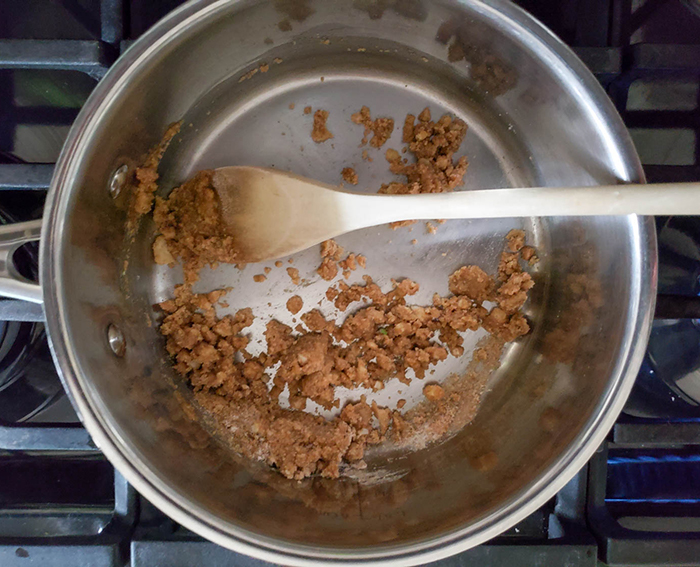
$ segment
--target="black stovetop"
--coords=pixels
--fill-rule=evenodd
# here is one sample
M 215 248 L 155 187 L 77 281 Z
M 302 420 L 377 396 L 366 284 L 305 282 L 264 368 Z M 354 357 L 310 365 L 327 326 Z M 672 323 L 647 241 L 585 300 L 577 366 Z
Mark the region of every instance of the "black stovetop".
M 488 543 L 437 564 L 448 566 L 594 566 L 599 562 L 611 565 L 700 565 L 700 341 L 700 318 L 656 320 L 645 362 L 624 412 L 594 458 L 553 500 L 512 529 Z M 48 354 L 40 308 L 12 300 L 0 300 L 0 565 L 91 566 L 252 566 L 265 564 L 227 551 L 182 528 L 140 497 L 98 451 L 70 408 Z M 181 1 L 175 0 L 0 0 L 0 223 L 39 217 L 56 158 L 69 128 L 88 94 L 127 45 Z M 635 139 L 648 181 L 700 181 L 700 2 L 696 0 L 519 0 L 519 4 L 539 18 L 575 50 L 607 90 Z M 700 295 L 700 218 L 657 218 L 660 247 L 659 293 L 696 300 Z M 19 262 L 29 277 L 35 275 L 36 249 L 28 248 Z

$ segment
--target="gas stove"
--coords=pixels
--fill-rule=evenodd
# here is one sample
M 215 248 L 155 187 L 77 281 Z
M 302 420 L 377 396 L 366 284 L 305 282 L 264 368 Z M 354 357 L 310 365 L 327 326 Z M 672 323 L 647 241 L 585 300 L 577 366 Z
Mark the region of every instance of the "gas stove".
M 700 373 L 700 217 L 658 217 L 657 222 L 660 255 L 658 312 L 644 362 L 625 410 L 592 460 L 554 499 L 513 528 L 492 541 L 434 565 L 491 566 L 700 565 Z M 51 361 L 39 307 L 15 300 L 0 300 L 0 565 L 93 566 L 256 566 L 268 564 L 220 548 L 176 524 L 136 493 L 94 445 L 70 406 Z M 39 218 L 52 171 L 68 129 L 92 89 L 127 45 L 181 2 L 175 0 L 0 0 L 0 223 Z M 700 3 L 696 0 L 521 0 L 517 3 L 541 20 L 574 49 L 606 89 L 631 132 L 650 182 L 700 181 Z M 37 248 L 26 246 L 16 261 L 24 276 L 37 278 Z

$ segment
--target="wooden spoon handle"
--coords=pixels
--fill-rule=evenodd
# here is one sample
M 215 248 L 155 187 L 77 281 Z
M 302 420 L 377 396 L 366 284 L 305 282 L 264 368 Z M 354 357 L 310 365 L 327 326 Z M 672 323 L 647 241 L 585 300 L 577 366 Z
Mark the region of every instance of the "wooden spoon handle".
M 635 184 L 610 186 L 521 188 L 456 191 L 452 193 L 412 195 L 353 195 L 346 204 L 353 209 L 347 217 L 361 219 L 362 227 L 388 222 L 415 219 L 431 219 L 504 218 L 515 217 L 560 216 L 623 215 L 631 214 L 648 215 L 700 215 L 700 183 L 668 183 L 664 184 Z

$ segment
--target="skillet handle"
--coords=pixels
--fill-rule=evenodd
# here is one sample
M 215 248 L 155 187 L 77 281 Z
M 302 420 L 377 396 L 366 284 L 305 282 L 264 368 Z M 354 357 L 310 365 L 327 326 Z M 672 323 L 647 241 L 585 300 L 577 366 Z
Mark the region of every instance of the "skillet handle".
M 41 285 L 31 281 L 20 274 L 14 263 L 13 256 L 17 249 L 28 242 L 39 241 L 41 231 L 42 219 L 17 223 L 0 226 L 0 296 L 17 299 L 39 304 L 43 303 L 43 295 Z

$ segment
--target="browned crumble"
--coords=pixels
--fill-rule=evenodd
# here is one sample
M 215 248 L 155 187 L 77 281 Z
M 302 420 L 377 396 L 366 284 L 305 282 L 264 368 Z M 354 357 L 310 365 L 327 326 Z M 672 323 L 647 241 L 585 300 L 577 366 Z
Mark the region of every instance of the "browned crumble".
M 424 386 L 423 391 L 424 396 L 432 402 L 440 401 L 445 395 L 443 388 L 438 384 L 432 383 Z
M 426 232 L 433 235 L 437 233 L 437 228 L 436 226 L 429 222 L 427 222 L 426 225 Z
M 306 116 L 307 115 L 312 113 L 312 107 L 310 106 L 306 106 L 305 108 L 304 106 L 303 112 Z
M 456 41 L 449 45 L 448 50 L 448 61 L 453 62 L 462 61 L 465 57 L 465 53 L 463 48 L 461 44 Z
M 322 260 L 317 272 L 324 280 L 329 281 L 333 280 L 337 275 L 340 267 L 343 272 L 343 276 L 347 279 L 353 270 L 354 271 L 359 267 L 366 268 L 366 258 L 362 255 L 357 255 L 354 253 L 349 253 L 344 260 L 341 260 L 345 250 L 337 244 L 332 238 L 321 243 L 320 248 L 320 252 Z
M 492 96 L 499 96 L 510 90 L 517 84 L 518 76 L 517 70 L 490 50 L 481 48 L 477 48 L 464 42 L 458 31 L 460 24 L 452 20 L 448 20 L 442 24 L 438 30 L 437 38 L 440 43 L 447 44 L 454 37 L 453 41 L 448 46 L 447 55 L 448 61 L 455 63 L 464 60 L 469 64 L 469 73 L 472 80 L 483 90 L 487 92 Z
M 294 295 L 287 300 L 286 306 L 287 310 L 295 316 L 303 307 L 303 302 L 302 298 L 298 295 Z
M 319 109 L 314 113 L 312 133 L 311 134 L 312 140 L 317 143 L 322 143 L 334 137 L 332 133 L 327 129 L 326 122 L 329 114 L 328 111 Z
M 255 67 L 241 76 L 238 81 L 239 83 L 250 79 L 259 72 L 259 68 Z
M 258 274 L 253 276 L 253 280 L 257 283 L 261 283 L 265 281 L 266 281 L 267 277 L 263 274 Z
M 389 225 L 392 230 L 396 230 L 398 228 L 414 225 L 417 221 L 415 220 L 407 220 L 405 221 L 398 221 L 390 223 Z
M 535 253 L 534 247 L 530 246 L 524 246 L 521 250 L 521 256 L 523 260 L 528 261 L 529 265 L 533 266 L 539 262 L 539 259 Z
M 463 353 L 461 332 L 483 327 L 502 341 L 511 341 L 529 331 L 529 326 L 519 311 L 520 301 L 511 300 L 533 284 L 526 272 L 515 272 L 504 282 L 499 283 L 476 266 L 464 266 L 449 277 L 450 297 L 433 296 L 432 306 L 407 305 L 406 298 L 418 292 L 419 286 L 411 280 L 396 281 L 392 290 L 385 293 L 366 275 L 364 284 L 349 286 L 340 281 L 334 295 L 335 306 L 344 311 L 352 301 L 367 301 L 338 325 L 315 309 L 303 314 L 297 330 L 272 319 L 265 328 L 266 351 L 255 358 L 245 351 L 250 339 L 241 333 L 254 322 L 250 308 L 219 319 L 214 306 L 224 293 L 193 294 L 187 286 L 177 286 L 174 298 L 159 304 L 165 315 L 160 329 L 176 370 L 189 381 L 200 403 L 243 437 L 240 449 L 247 457 L 263 459 L 291 479 L 317 474 L 333 478 L 339 476 L 341 464 L 359 462 L 367 446 L 381 443 L 389 437 L 404 441 L 418 422 L 375 403 L 369 405 L 364 399 L 344 405 L 338 417 L 329 421 L 303 412 L 309 399 L 327 408 L 336 407 L 335 388 L 364 386 L 376 390 L 394 376 L 407 383 L 409 368 L 420 380 L 438 362 Z M 443 431 L 454 418 L 455 407 L 460 401 L 459 393 L 446 391 L 443 385 L 432 383 L 424 386 L 424 396 L 439 410 L 437 414 L 417 411 L 421 423 L 432 418 L 435 431 Z M 324 244 L 325 258 L 339 258 L 343 252 L 334 242 Z M 287 305 L 292 314 L 301 311 L 301 298 L 294 296 Z M 290 410 L 281 409 L 277 401 L 284 390 L 288 391 Z M 279 364 L 268 392 L 268 369 Z M 497 304 L 490 311 L 482 304 L 487 301 Z
M 380 193 L 395 194 L 437 193 L 451 191 L 461 185 L 467 168 L 466 156 L 454 161 L 454 154 L 458 151 L 468 128 L 463 121 L 446 114 L 433 123 L 429 108 L 425 108 L 418 116 L 417 123 L 413 115 L 407 115 L 403 130 L 403 140 L 417 161 L 409 164 L 395 151 L 385 155 L 391 164 L 390 169 L 393 173 L 406 176 L 406 183 L 392 182 L 381 186 Z
M 286 270 L 290 278 L 295 285 L 299 285 L 301 282 L 298 269 L 292 267 L 288 267 Z
M 181 121 L 170 125 L 166 131 L 160 143 L 152 148 L 148 153 L 143 161 L 142 165 L 136 168 L 134 174 L 134 178 L 131 183 L 133 187 L 129 218 L 130 224 L 134 222 L 144 215 L 152 211 L 154 200 L 154 194 L 158 188 L 157 182 L 159 178 L 157 170 L 161 159 L 173 138 L 180 131 Z
M 283 266 L 283 262 L 279 260 L 275 262 L 275 266 L 278 267 L 278 268 Z
M 503 344 L 529 332 L 529 324 L 520 311 L 534 282 L 519 263 L 536 259 L 534 248 L 526 246 L 523 231 L 509 232 L 495 279 L 476 266 L 464 266 L 448 277 L 450 296 L 434 295 L 430 306 L 408 305 L 406 298 L 418 293 L 419 285 L 408 279 L 393 282 L 393 289 L 385 293 L 365 274 L 362 284 L 348 285 L 342 280 L 327 290 L 326 297 L 342 312 L 354 302 L 363 302 L 340 323 L 328 320 L 316 309 L 303 313 L 295 329 L 274 320 L 268 323 L 265 331 L 266 351 L 254 357 L 246 349 L 250 339 L 243 333 L 253 322 L 253 312 L 248 308 L 220 318 L 214 307 L 226 290 L 202 294 L 192 294 L 191 287 L 201 266 L 235 262 L 235 243 L 222 227 L 220 211 L 211 184 L 211 172 L 202 172 L 171 192 L 169 199 L 157 199 L 154 216 L 159 233 L 154 242 L 154 259 L 169 266 L 180 260 L 185 268 L 185 285 L 176 287 L 174 298 L 158 304 L 164 315 L 160 330 L 176 371 L 188 380 L 200 405 L 230 432 L 235 432 L 235 449 L 248 458 L 261 460 L 278 469 L 285 477 L 300 479 L 314 474 L 335 479 L 344 463 L 361 468 L 366 447 L 389 440 L 408 444 L 421 428 L 429 427 L 429 440 L 438 439 L 456 424 L 471 419 L 476 411 L 485 381 L 476 375 L 496 368 Z M 410 383 L 409 369 L 421 380 L 443 359 L 464 354 L 462 332 L 481 328 L 489 332 L 491 342 L 476 349 L 472 363 L 464 379 L 473 381 L 473 388 L 449 382 L 425 384 L 424 394 L 429 406 L 420 405 L 404 414 L 365 400 L 345 404 L 337 418 L 327 420 L 304 412 L 309 399 L 326 408 L 338 407 L 336 387 L 383 389 L 384 382 L 394 377 Z M 407 192 L 424 192 L 423 182 L 430 191 L 450 190 L 451 175 L 461 165 L 452 161 L 466 130 L 443 117 L 433 124 L 428 108 L 410 121 L 409 148 L 417 160 L 412 171 L 395 150 L 386 152 L 394 172 L 407 176 Z M 365 257 L 346 252 L 331 239 L 321 244 L 322 263 L 318 270 L 323 279 L 334 279 L 341 268 L 346 277 L 359 266 L 365 268 Z M 303 301 L 297 294 L 287 300 L 287 309 L 294 315 L 302 311 Z M 302 283 L 297 268 L 286 268 L 294 285 Z M 279 406 L 279 395 L 288 392 L 290 409 Z M 493 466 L 487 455 L 479 466 Z M 401 399 L 396 406 L 401 410 L 407 401 Z M 264 281 L 265 275 L 257 274 L 254 281 Z M 446 159 L 452 165 L 441 169 Z M 270 368 L 280 365 L 273 376 Z
M 288 105 L 288 107 L 291 111 L 292 110 L 295 108 L 295 103 L 293 103 L 293 102 Z
M 364 126 L 364 134 L 360 145 L 365 145 L 368 140 L 368 136 L 372 133 L 372 138 L 368 141 L 372 147 L 378 148 L 384 145 L 391 135 L 394 128 L 394 120 L 391 118 L 381 117 L 374 120 L 371 119 L 370 109 L 364 105 L 359 112 L 355 113 L 351 116 L 351 120 L 356 124 Z
M 342 170 L 341 174 L 344 181 L 352 185 L 358 185 L 358 176 L 355 170 L 351 167 L 346 167 Z
M 219 201 L 212 185 L 212 171 L 201 171 L 182 185 L 174 189 L 166 199 L 157 196 L 153 216 L 159 235 L 156 240 L 173 258 L 182 262 L 185 273 L 185 283 L 192 283 L 198 279 L 198 270 L 207 265 L 215 267 L 220 263 L 236 263 L 237 257 L 234 239 L 225 229 L 221 217 Z M 162 251 L 159 259 L 163 261 Z

